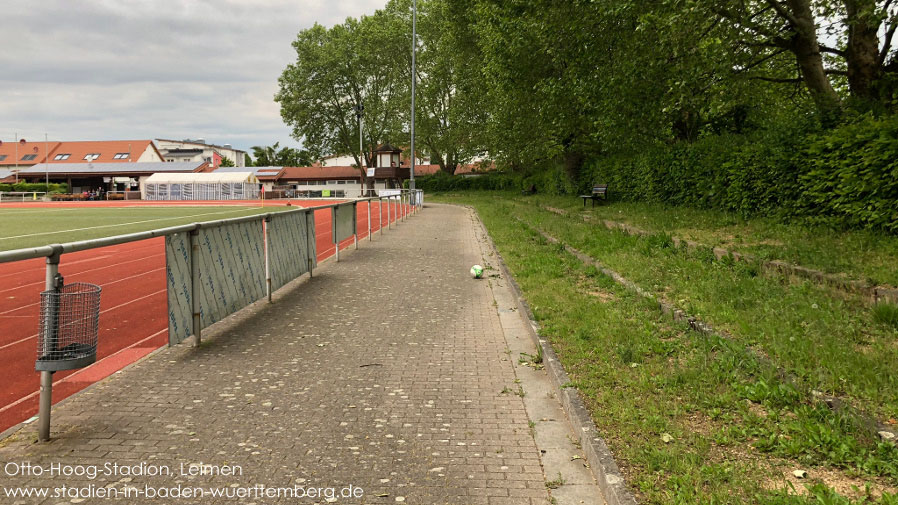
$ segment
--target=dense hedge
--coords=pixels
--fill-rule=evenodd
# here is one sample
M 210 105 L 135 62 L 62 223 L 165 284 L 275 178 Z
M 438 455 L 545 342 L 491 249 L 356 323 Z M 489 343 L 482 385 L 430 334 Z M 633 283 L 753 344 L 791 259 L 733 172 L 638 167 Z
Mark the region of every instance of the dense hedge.
M 801 186 L 800 205 L 807 210 L 813 209 L 816 213 L 816 218 L 824 222 L 835 222 L 849 226 L 888 230 L 892 233 L 898 233 L 898 115 L 881 120 L 871 119 L 845 126 L 817 138 L 807 146 L 803 154 L 807 169 L 800 177 Z
M 521 178 L 516 176 L 502 173 L 493 173 L 467 177 L 455 175 L 449 175 L 443 172 L 439 172 L 433 175 L 415 177 L 416 189 L 423 189 L 425 193 L 436 192 L 480 190 L 497 190 L 520 189 L 522 185 Z
M 784 218 L 802 216 L 818 222 L 840 227 L 861 227 L 898 233 L 898 115 L 879 119 L 864 116 L 842 126 L 822 132 L 796 127 L 787 130 L 757 132 L 750 135 L 714 135 L 695 142 L 655 146 L 635 155 L 618 155 L 595 160 L 588 164 L 579 182 L 582 191 L 595 183 L 608 183 L 614 196 L 619 198 L 725 210 L 745 215 L 777 215 Z
M 65 183 L 55 184 L 53 183 L 49 184 L 49 191 L 47 190 L 48 185 L 44 183 L 30 183 L 20 182 L 15 184 L 0 184 L 0 191 L 9 192 L 42 192 L 63 193 L 68 191 L 68 185 Z

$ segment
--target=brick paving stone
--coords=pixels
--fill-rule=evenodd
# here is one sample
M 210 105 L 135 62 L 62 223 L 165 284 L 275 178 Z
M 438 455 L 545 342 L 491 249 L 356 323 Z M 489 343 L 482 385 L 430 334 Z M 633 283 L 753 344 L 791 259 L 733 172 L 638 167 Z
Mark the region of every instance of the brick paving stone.
M 35 425 L 28 425 L 0 444 L 0 463 L 25 462 L 40 466 L 112 465 L 169 469 L 172 475 L 96 476 L 3 475 L 2 486 L 87 486 L 125 488 L 196 486 L 236 490 L 259 484 L 270 487 L 361 487 L 363 498 L 305 499 L 274 497 L 176 499 L 133 496 L 118 501 L 132 503 L 318 503 L 513 504 L 550 502 L 523 400 L 514 394 L 515 375 L 489 283 L 471 279 L 467 270 L 483 259 L 470 211 L 459 207 L 433 206 L 333 262 L 322 264 L 309 279 L 278 293 L 273 304 L 258 304 L 210 332 L 212 336 L 199 349 L 183 345 L 157 353 L 53 408 L 53 441 L 35 445 Z M 180 475 L 180 468 L 198 463 L 242 468 L 240 475 Z M 21 499 L 25 503 L 79 503 L 76 498 Z

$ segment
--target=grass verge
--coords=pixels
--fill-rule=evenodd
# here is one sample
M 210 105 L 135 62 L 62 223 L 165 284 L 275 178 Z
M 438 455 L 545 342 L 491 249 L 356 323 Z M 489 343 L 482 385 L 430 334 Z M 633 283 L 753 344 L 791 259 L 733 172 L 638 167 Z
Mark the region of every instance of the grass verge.
M 578 197 L 538 195 L 518 200 L 526 201 L 529 205 L 553 207 L 577 215 L 623 222 L 650 232 L 667 234 L 701 243 L 710 246 L 753 255 L 762 260 L 781 260 L 833 274 L 846 273 L 850 279 L 864 280 L 874 284 L 898 285 L 898 237 L 866 231 L 848 231 L 788 224 L 765 218 L 746 219 L 734 214 L 717 211 L 693 209 L 648 203 L 614 201 L 592 207 L 588 203 L 585 209 Z
M 634 237 L 590 225 L 577 218 L 555 215 L 520 199 L 492 194 L 442 198 L 474 205 L 527 297 L 536 316 L 585 401 L 642 503 L 898 503 L 898 450 L 852 413 L 864 410 L 885 421 L 896 417 L 896 332 L 887 325 L 875 322 L 867 307 L 802 282 L 795 284 L 758 276 L 751 265 L 734 264 L 671 247 L 669 236 Z M 655 306 L 536 234 L 537 227 L 589 254 L 641 285 L 730 333 L 730 338 L 701 336 L 661 315 Z M 851 407 L 837 413 L 813 399 L 813 390 L 837 394 Z M 797 384 L 783 379 L 781 369 L 799 378 Z M 791 472 L 805 470 L 808 478 L 800 479 Z M 757 352 L 769 358 L 760 362 Z

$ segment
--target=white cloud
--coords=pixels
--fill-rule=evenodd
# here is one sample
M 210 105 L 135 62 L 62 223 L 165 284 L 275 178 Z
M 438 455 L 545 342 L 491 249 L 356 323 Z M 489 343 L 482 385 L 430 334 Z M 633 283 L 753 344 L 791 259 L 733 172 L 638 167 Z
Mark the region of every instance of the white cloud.
M 37 2 L 16 2 L 4 8 L 4 50 L 0 52 L 0 140 L 11 141 L 14 135 L 41 141 L 46 131 L 53 140 L 84 140 L 203 137 L 214 143 L 229 143 L 244 149 L 260 144 L 298 145 L 280 118 L 278 106 L 273 100 L 279 74 L 295 57 L 290 45 L 299 31 L 317 22 L 329 26 L 380 9 L 387 0 L 229 0 L 207 1 L 169 0 L 52 0 Z

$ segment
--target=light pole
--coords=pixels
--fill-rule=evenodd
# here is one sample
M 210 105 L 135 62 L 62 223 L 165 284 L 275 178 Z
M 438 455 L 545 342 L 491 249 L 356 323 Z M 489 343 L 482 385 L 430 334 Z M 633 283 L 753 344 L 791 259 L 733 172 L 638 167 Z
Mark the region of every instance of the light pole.
M 356 115 L 358 121 L 359 135 L 359 139 L 360 169 L 365 171 L 367 167 L 364 166 L 364 151 L 363 147 L 362 124 L 362 114 L 364 110 L 364 106 L 360 103 L 355 106 Z M 367 186 L 367 174 L 365 180 L 366 187 L 364 189 L 364 193 L 366 196 L 370 196 Z
M 412 38 L 411 82 L 411 119 L 410 123 L 411 143 L 410 147 L 411 151 L 410 176 L 409 185 L 410 193 L 412 200 L 411 202 L 414 206 L 415 182 L 414 176 L 415 170 L 416 155 L 415 148 L 415 95 L 416 73 L 416 0 L 413 0 L 413 15 Z
M 49 157 L 48 140 L 48 136 L 45 132 L 45 172 L 46 176 L 45 183 L 46 187 L 45 188 L 46 194 L 49 195 Z

